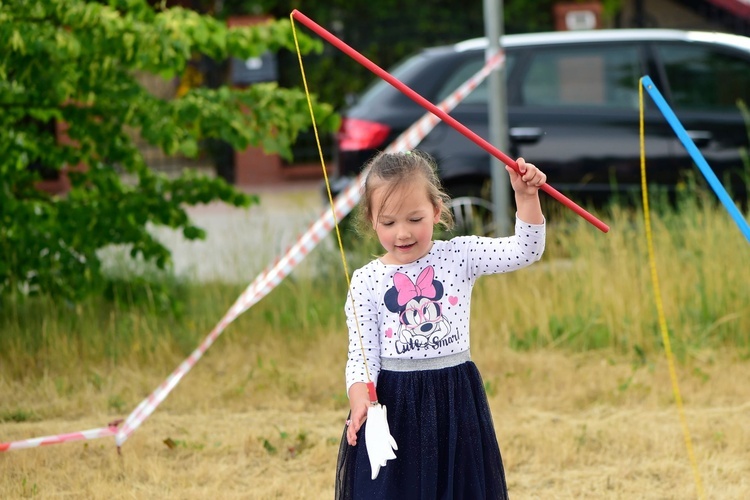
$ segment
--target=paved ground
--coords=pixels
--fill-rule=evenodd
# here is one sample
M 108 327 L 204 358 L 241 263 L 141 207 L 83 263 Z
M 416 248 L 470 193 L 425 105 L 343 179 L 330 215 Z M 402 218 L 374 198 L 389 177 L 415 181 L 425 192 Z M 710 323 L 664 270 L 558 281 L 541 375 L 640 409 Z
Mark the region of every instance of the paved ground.
M 259 195 L 260 203 L 247 209 L 238 209 L 222 204 L 213 204 L 189 208 L 188 212 L 195 223 L 207 231 L 207 239 L 202 241 L 186 241 L 179 232 L 159 227 L 154 230 L 155 235 L 172 250 L 175 269 L 178 274 L 191 276 L 203 280 L 221 280 L 229 282 L 249 283 L 265 268 L 284 253 L 323 212 L 324 208 L 319 181 L 258 189 L 252 193 Z M 305 261 L 299 267 L 304 268 Z

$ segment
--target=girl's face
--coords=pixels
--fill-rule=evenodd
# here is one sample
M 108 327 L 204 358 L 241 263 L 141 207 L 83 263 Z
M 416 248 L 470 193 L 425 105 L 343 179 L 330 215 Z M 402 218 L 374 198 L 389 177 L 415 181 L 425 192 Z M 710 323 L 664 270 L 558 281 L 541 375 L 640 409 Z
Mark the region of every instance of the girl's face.
M 382 246 L 387 252 L 380 260 L 386 264 L 405 264 L 410 263 L 426 255 L 432 247 L 433 228 L 440 218 L 440 207 L 432 205 L 423 182 L 410 182 L 397 187 L 390 193 L 388 184 L 376 187 L 372 195 L 372 224 Z M 383 199 L 387 194 L 389 199 Z

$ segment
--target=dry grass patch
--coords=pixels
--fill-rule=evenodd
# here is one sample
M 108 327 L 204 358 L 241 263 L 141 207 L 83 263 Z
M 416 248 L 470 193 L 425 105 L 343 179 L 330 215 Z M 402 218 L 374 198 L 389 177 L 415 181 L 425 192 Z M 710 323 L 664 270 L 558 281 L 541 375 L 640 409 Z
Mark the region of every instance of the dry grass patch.
M 272 339 L 220 347 L 199 363 L 162 405 L 126 442 L 119 457 L 111 438 L 10 452 L 0 455 L 2 471 L 0 498 L 222 498 L 292 499 L 333 497 L 333 472 L 346 409 L 342 386 L 344 355 L 338 333 L 320 334 L 317 341 L 292 346 Z M 693 472 L 686 450 L 665 362 L 657 358 L 641 364 L 605 351 L 574 355 L 550 351 L 519 353 L 495 346 L 501 336 L 479 335 L 475 359 L 484 376 L 503 453 L 511 493 L 514 498 L 632 498 L 675 499 L 696 498 Z M 702 479 L 709 498 L 741 499 L 750 487 L 750 432 L 746 424 L 750 411 L 750 387 L 737 382 L 748 378 L 750 367 L 730 353 L 710 352 L 694 358 L 679 368 L 680 384 Z M 2 407 L 28 408 L 37 415 L 52 414 L 42 407 L 50 404 L 59 416 L 19 422 L 5 420 L 0 426 L 3 441 L 99 427 L 117 415 L 107 407 L 109 390 L 99 391 L 85 385 L 72 395 L 57 396 L 50 382 L 28 386 L 4 383 L 3 393 L 13 395 Z M 125 395 L 129 386 L 153 389 L 160 380 L 159 369 L 147 372 L 123 371 L 106 376 L 109 389 Z M 128 396 L 128 411 L 138 401 Z

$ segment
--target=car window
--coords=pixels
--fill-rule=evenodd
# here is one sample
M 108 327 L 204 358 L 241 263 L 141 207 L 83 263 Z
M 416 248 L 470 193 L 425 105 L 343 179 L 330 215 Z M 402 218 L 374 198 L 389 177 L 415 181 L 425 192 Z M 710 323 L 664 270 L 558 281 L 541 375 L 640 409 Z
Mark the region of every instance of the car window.
M 435 103 L 439 103 L 447 97 L 461 85 L 481 69 L 485 62 L 483 57 L 472 57 L 459 66 L 457 68 L 444 83 L 436 94 Z M 488 104 L 488 80 L 486 77 L 472 92 L 463 99 L 462 103 L 471 104 Z M 506 58 L 504 70 L 506 77 L 511 71 L 515 57 L 510 54 L 506 54 Z
M 380 101 L 387 95 L 392 95 L 397 98 L 402 96 L 406 101 L 410 100 L 401 92 L 393 93 L 391 84 L 381 78 L 377 78 L 371 82 L 369 86 L 364 90 L 360 97 L 358 104 L 362 106 L 367 106 Z M 418 73 L 421 69 L 425 55 L 423 54 L 417 54 L 398 63 L 390 70 L 390 74 L 398 80 L 409 80 L 413 74 Z
M 668 44 L 657 48 L 668 79 L 673 105 L 678 108 L 696 110 L 718 110 L 737 109 L 737 99 L 741 99 L 750 104 L 750 59 L 742 59 L 706 46 Z
M 529 106 L 562 107 L 566 106 L 604 108 L 619 108 L 638 109 L 638 82 L 642 74 L 638 46 L 617 47 L 613 46 L 601 46 L 597 47 L 541 48 L 533 54 L 529 67 L 521 83 L 522 104 Z

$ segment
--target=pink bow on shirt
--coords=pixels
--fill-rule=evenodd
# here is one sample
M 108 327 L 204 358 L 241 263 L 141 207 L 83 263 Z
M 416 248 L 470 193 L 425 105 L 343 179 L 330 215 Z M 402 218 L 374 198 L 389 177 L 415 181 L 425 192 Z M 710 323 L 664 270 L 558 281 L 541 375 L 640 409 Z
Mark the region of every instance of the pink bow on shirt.
M 394 281 L 395 287 L 398 292 L 397 301 L 400 307 L 404 305 L 417 296 L 421 296 L 430 298 L 434 298 L 437 293 L 433 284 L 434 274 L 434 269 L 430 266 L 422 271 L 414 284 L 406 274 L 396 272 L 394 276 Z

